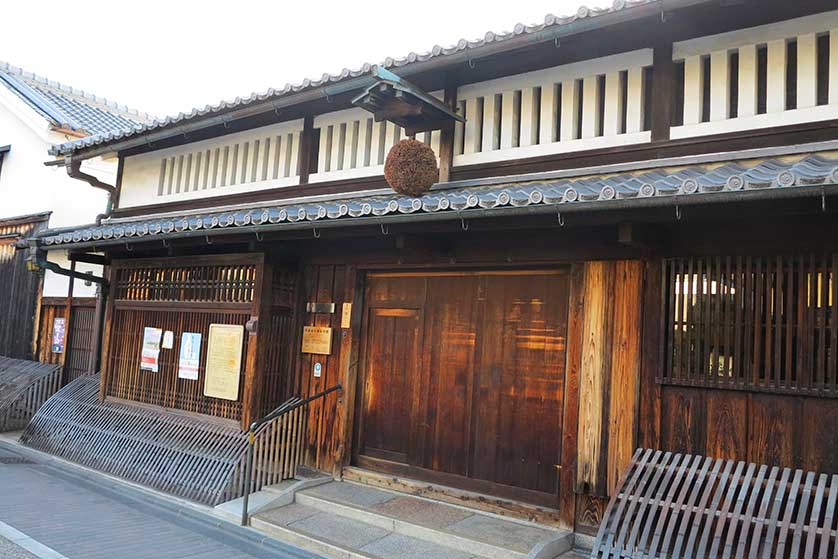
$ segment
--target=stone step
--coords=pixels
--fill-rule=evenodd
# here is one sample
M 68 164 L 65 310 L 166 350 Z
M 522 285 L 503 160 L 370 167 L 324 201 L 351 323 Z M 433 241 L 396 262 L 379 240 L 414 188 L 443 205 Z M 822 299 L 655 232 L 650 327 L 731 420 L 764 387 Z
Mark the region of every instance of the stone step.
M 257 514 L 251 520 L 252 527 L 286 542 L 333 559 L 487 559 L 483 557 L 389 530 L 362 521 L 295 503 Z
M 528 522 L 511 520 L 461 507 L 408 495 L 348 482 L 332 482 L 298 492 L 295 497 L 295 503 L 327 513 L 362 522 L 380 529 L 429 542 L 476 556 L 498 559 L 513 558 L 526 558 L 552 559 L 571 549 L 574 536 L 569 532 L 536 525 Z

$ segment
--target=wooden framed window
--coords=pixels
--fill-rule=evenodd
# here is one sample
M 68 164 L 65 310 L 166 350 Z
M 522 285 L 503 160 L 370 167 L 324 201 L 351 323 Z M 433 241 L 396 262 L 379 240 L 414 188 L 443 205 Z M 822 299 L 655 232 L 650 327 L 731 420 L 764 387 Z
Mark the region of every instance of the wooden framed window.
M 245 374 L 244 365 L 251 337 L 245 335 L 242 350 L 242 368 L 237 401 L 222 400 L 204 395 L 204 387 L 209 326 L 213 324 L 245 325 L 251 316 L 258 315 L 260 277 L 262 273 L 263 259 L 262 255 L 218 255 L 113 261 L 110 310 L 108 324 L 106 366 L 103 376 L 106 396 L 240 421 L 243 410 Z M 142 336 L 145 327 L 153 327 L 174 333 L 175 347 L 161 352 L 158 372 L 140 371 Z M 183 332 L 201 333 L 202 337 L 198 380 L 189 380 L 178 377 L 178 344 Z
M 765 256 L 728 256 L 673 258 L 665 260 L 663 268 L 663 365 L 659 382 L 666 384 L 836 397 L 838 393 L 838 373 L 836 363 L 838 340 L 838 280 L 838 254 L 796 254 Z

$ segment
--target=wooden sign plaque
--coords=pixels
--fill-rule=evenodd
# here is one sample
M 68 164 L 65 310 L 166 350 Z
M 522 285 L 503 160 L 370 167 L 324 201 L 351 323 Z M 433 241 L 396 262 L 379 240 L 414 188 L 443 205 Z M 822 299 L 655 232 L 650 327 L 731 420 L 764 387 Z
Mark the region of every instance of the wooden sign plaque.
M 303 332 L 301 352 L 304 353 L 327 355 L 331 355 L 332 331 L 332 327 L 305 326 Z

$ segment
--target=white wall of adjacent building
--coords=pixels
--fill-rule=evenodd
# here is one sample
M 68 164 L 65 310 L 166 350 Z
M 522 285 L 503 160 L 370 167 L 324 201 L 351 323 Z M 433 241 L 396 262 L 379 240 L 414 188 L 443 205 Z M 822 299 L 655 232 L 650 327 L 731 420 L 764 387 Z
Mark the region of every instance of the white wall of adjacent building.
M 105 211 L 107 198 L 106 193 L 83 182 L 69 177 L 63 167 L 47 167 L 42 164 L 49 159 L 48 150 L 51 145 L 68 141 L 75 138 L 52 131 L 49 122 L 16 95 L 4 87 L 0 87 L 0 146 L 11 145 L 10 151 L 4 154 L 0 177 L 0 218 L 51 211 L 49 226 L 55 228 L 92 223 L 97 215 Z M 83 169 L 110 184 L 114 184 L 117 166 L 115 158 L 109 161 L 98 159 L 85 163 Z M 47 271 L 44 282 L 43 295 L 49 297 L 68 297 L 69 278 Z M 95 295 L 95 287 L 76 281 L 73 296 L 86 297 Z M 66 252 L 50 252 L 49 259 L 64 267 L 69 267 Z M 101 267 L 80 263 L 76 269 L 101 274 Z

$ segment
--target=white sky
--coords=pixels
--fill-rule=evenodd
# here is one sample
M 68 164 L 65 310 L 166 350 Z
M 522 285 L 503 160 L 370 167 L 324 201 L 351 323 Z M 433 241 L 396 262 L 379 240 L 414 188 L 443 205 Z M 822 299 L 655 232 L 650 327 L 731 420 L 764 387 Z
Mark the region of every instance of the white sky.
M 548 12 L 559 16 L 573 14 L 584 0 L 463 1 L 445 0 L 348 0 L 337 2 L 312 0 L 276 2 L 151 0 L 130 2 L 94 0 L 60 1 L 25 0 L 4 2 L 0 50 L 0 60 L 132 107 L 162 116 L 264 90 L 350 68 L 382 61 L 386 56 L 400 57 L 412 51 L 425 52 L 435 44 L 449 46 L 461 38 L 476 39 L 488 31 L 511 30 L 516 23 L 540 23 Z M 590 6 L 611 5 L 611 0 L 587 0 Z

